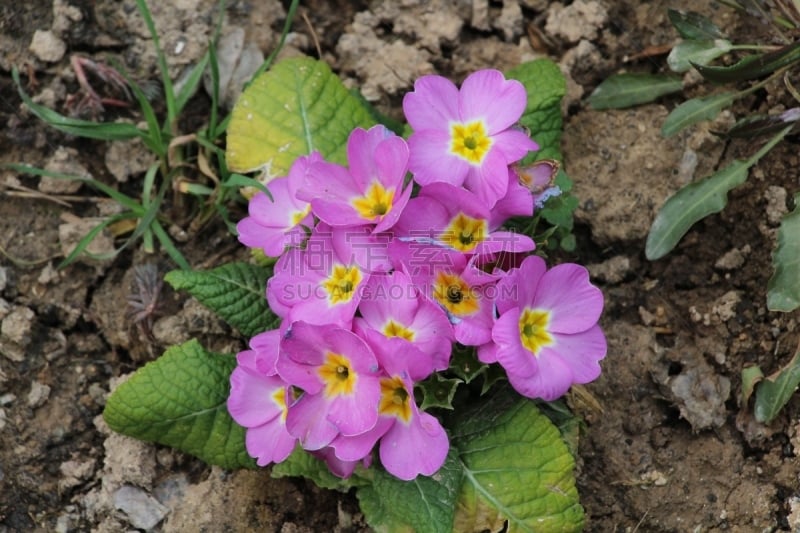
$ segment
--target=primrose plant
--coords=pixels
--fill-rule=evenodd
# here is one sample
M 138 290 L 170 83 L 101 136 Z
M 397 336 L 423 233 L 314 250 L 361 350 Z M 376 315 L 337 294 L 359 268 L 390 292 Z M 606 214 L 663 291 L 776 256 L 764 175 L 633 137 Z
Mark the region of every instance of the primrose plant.
M 705 80 L 717 85 L 729 85 L 729 90 L 714 90 L 708 94 L 687 100 L 673 109 L 663 123 L 661 133 L 665 138 L 702 121 L 712 120 L 724 109 L 740 99 L 760 90 L 780 91 L 781 84 L 786 90 L 775 99 L 781 105 L 767 114 L 743 117 L 723 135 L 731 139 L 751 139 L 772 136 L 746 160 L 735 160 L 712 175 L 685 186 L 666 201 L 653 222 L 647 239 L 645 252 L 648 259 L 656 260 L 668 254 L 695 223 L 709 215 L 720 212 L 726 206 L 728 192 L 746 181 L 750 169 L 775 146 L 800 130 L 800 94 L 792 82 L 800 71 L 800 41 L 797 37 L 800 26 L 800 4 L 795 0 L 777 0 L 773 2 L 732 0 L 724 3 L 772 27 L 774 44 L 733 44 L 711 20 L 695 12 L 668 11 L 669 19 L 682 38 L 669 53 L 667 64 L 674 73 L 682 73 L 694 69 Z M 777 247 L 773 255 L 774 272 L 768 284 L 767 305 L 770 310 L 791 312 L 800 306 L 800 195 L 794 197 L 795 208 L 783 218 L 778 232 Z M 682 79 L 672 74 L 646 74 L 626 73 L 612 76 L 599 85 L 589 99 L 595 109 L 620 108 L 649 102 L 661 96 L 682 90 Z M 768 423 L 778 414 L 800 382 L 800 348 L 787 366 L 766 379 L 758 366 L 743 370 L 743 405 L 747 405 L 754 387 L 756 394 L 754 414 L 758 421 Z M 710 65 L 717 58 L 742 51 L 746 54 L 732 65 Z
M 570 183 L 557 164 L 563 79 L 554 63 L 540 59 L 507 73 L 484 69 L 467 76 L 460 88 L 442 76 L 423 76 L 403 100 L 408 139 L 375 122 L 375 112 L 346 90 L 324 63 L 303 58 L 281 61 L 246 89 L 233 111 L 226 159 L 236 171 L 268 173 L 270 180 L 249 198 L 248 215 L 237 224 L 239 240 L 254 251 L 255 263 L 232 263 L 208 272 L 173 271 L 166 281 L 187 290 L 250 337 L 249 347 L 234 357 L 206 352 L 196 341 L 173 347 L 115 390 L 103 415 L 114 430 L 173 446 L 228 468 L 272 465 L 273 476 L 302 475 L 327 488 L 355 489 L 367 521 L 376 528 L 437 532 L 495 530 L 507 523 L 508 531 L 579 531 L 583 523 L 568 442 L 574 442 L 576 424 L 558 400 L 573 386 L 597 379 L 607 343 L 598 323 L 604 298 L 581 265 L 563 263 L 550 268 L 534 251 L 558 233 L 552 227 L 537 233 L 538 216 L 566 220 L 571 213 Z

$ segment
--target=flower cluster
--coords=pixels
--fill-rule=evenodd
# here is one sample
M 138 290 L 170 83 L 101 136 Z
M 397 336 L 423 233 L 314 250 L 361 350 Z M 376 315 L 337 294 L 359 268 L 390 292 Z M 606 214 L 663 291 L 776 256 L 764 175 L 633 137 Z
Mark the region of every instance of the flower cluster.
M 447 433 L 436 418 L 418 408 L 414 394 L 415 383 L 448 368 L 454 342 L 475 348 L 481 362 L 502 364 L 513 387 L 527 397 L 551 400 L 563 395 L 573 383 L 585 383 L 597 377 L 607 347 L 598 323 L 604 300 L 583 267 L 566 263 L 547 271 L 543 259 L 529 254 L 536 246 L 529 236 L 502 230 L 509 217 L 533 215 L 535 200 L 530 185 L 536 174 L 521 172 L 514 165 L 537 146 L 517 124 L 526 106 L 525 87 L 494 70 L 484 70 L 467 77 L 460 89 L 440 76 L 424 76 L 404 99 L 403 108 L 413 133 L 407 141 L 380 126 L 352 131 L 347 144 L 347 167 L 326 161 L 317 152 L 297 159 L 287 176 L 275 179 L 249 202 L 249 216 L 238 224 L 240 242 L 278 258 L 265 295 L 271 308 L 282 320 L 280 328 L 254 337 L 233 371 L 228 408 L 235 421 L 246 428 L 246 448 L 260 466 L 284 460 L 297 445 L 325 460 L 333 473 L 347 477 L 359 462 L 369 466 L 375 447 L 386 470 L 404 481 L 435 473 L 443 464 L 449 448 Z

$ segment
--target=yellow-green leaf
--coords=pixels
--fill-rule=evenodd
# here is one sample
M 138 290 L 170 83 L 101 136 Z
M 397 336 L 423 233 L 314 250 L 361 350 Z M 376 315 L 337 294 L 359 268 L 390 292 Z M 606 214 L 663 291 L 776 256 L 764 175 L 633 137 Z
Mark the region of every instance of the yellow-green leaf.
M 342 164 L 346 162 L 346 141 L 351 131 L 357 127 L 369 128 L 376 123 L 366 108 L 348 91 L 325 63 L 306 57 L 285 59 L 254 80 L 241 96 L 234 107 L 228 130 L 226 160 L 230 170 L 243 173 L 261 171 L 268 176 L 285 176 L 296 158 L 317 150 L 328 160 Z

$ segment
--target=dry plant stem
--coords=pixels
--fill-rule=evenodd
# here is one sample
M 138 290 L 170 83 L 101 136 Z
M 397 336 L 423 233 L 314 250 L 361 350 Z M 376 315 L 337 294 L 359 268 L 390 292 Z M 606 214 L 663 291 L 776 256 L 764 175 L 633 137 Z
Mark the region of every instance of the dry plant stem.
M 306 13 L 305 12 L 301 15 L 308 28 L 315 46 L 317 53 L 317 57 L 322 58 L 321 46 L 316 32 L 313 27 Z
M 784 73 L 784 84 L 787 90 L 793 97 L 800 104 L 800 93 L 797 89 L 791 82 L 789 78 L 789 73 L 788 71 Z

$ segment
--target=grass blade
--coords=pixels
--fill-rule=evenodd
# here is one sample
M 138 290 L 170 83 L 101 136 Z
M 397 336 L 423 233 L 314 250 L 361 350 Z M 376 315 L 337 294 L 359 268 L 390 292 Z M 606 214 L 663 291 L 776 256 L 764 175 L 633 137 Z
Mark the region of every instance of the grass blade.
M 768 283 L 767 304 L 769 310 L 776 311 L 790 312 L 800 307 L 800 193 L 795 198 L 795 209 L 783 218 L 778 232 L 777 245 L 772 259 L 774 272 Z
M 167 128 L 171 129 L 177 116 L 177 110 L 173 85 L 170 77 L 165 55 L 160 45 L 160 42 L 156 28 L 149 9 L 145 0 L 136 0 L 137 7 L 144 20 L 153 41 L 157 56 L 157 61 L 162 78 L 162 81 L 167 110 Z
M 182 270 L 191 270 L 191 267 L 179 250 L 177 249 L 167 233 L 157 220 L 152 223 L 151 228 L 154 234 L 159 241 L 165 251 Z
M 176 96 L 175 102 L 176 110 L 176 116 L 181 113 L 191 97 L 196 93 L 203 76 L 205 70 L 209 63 L 210 55 L 210 49 L 203 56 L 199 62 L 192 68 L 183 85 Z
M 129 212 L 116 215 L 105 220 L 93 228 L 77 243 L 75 247 L 62 262 L 58 265 L 57 269 L 62 269 L 70 264 L 78 258 L 82 252 L 86 252 L 87 256 L 93 259 L 104 260 L 112 258 L 122 250 L 124 246 L 109 254 L 92 254 L 86 251 L 87 246 L 93 241 L 95 237 L 107 227 L 112 224 L 125 219 L 137 218 L 135 214 Z
M 794 43 L 773 52 L 749 55 L 733 65 L 724 67 L 714 66 L 705 66 L 693 63 L 693 65 L 705 79 L 715 83 L 727 83 L 750 80 L 771 74 L 779 69 L 800 61 L 800 40 Z
M 291 27 L 297 8 L 299 4 L 299 0 L 292 0 L 288 10 L 287 15 L 278 45 L 276 47 L 253 75 L 250 83 L 257 78 L 270 67 L 275 58 L 282 48 L 284 44 Z M 244 89 L 246 89 L 249 83 L 245 85 Z

